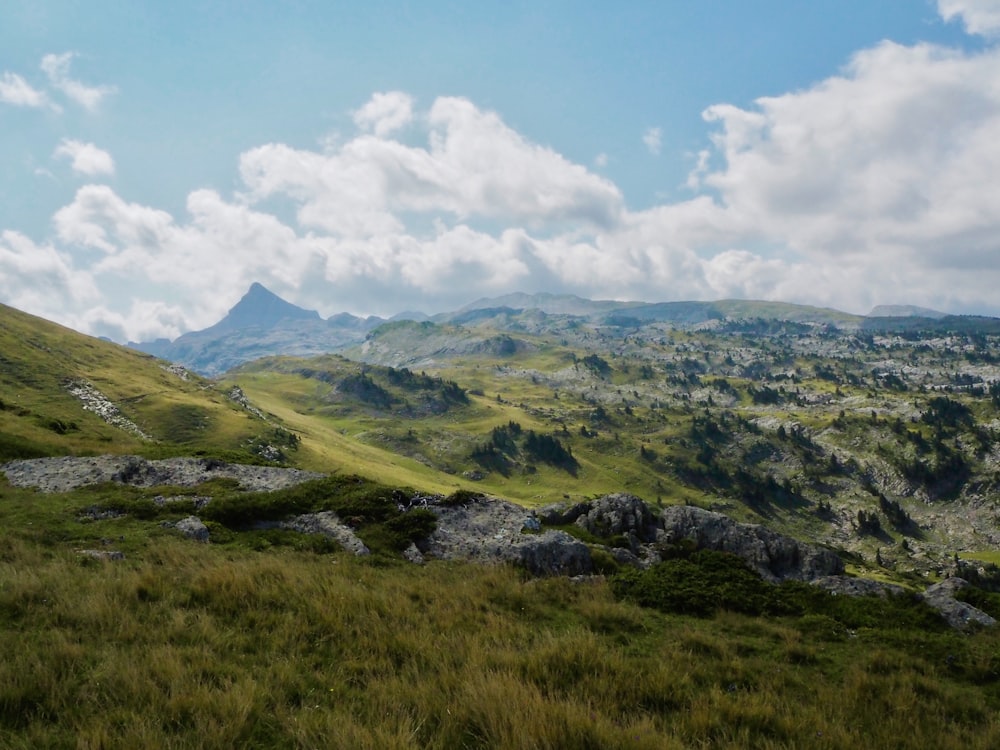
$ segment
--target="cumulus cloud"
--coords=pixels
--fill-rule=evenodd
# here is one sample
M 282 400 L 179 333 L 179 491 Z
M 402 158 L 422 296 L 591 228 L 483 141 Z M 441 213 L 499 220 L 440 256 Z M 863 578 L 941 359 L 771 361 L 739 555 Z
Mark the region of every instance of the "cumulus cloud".
M 39 108 L 47 107 L 56 110 L 60 109 L 55 104 L 51 102 L 45 93 L 34 88 L 21 76 L 10 72 L 4 72 L 0 80 L 0 102 L 20 107 Z
M 7 230 L 0 232 L 0 297 L 10 305 L 72 326 L 81 327 L 73 312 L 85 309 L 99 300 L 101 295 L 89 272 L 76 269 L 69 255 L 48 244 L 39 245 L 20 233 Z
M 651 127 L 644 132 L 642 139 L 647 149 L 652 155 L 657 156 L 661 153 L 662 143 L 662 132 L 660 127 Z
M 48 54 L 43 57 L 40 67 L 46 74 L 52 86 L 75 102 L 91 112 L 96 111 L 105 97 L 115 92 L 116 88 L 109 86 L 88 86 L 70 77 L 70 69 L 75 53 L 68 52 L 61 54 Z
M 1000 127 L 1000 52 L 993 50 L 971 55 L 928 45 L 908 47 L 886 42 L 855 55 L 843 73 L 804 91 L 759 100 L 751 111 L 724 104 L 707 109 L 704 118 L 717 126 L 712 140 L 724 166 L 701 176 L 699 182 L 717 191 L 732 223 L 813 259 L 884 257 L 936 267 L 958 264 L 966 251 L 985 264 L 994 248 L 998 222 L 990 206 L 1000 164 L 1000 143 L 993 137 Z
M 466 99 L 443 97 L 436 100 L 425 118 L 429 127 L 427 147 L 414 147 L 362 134 L 337 149 L 321 153 L 299 150 L 280 144 L 271 144 L 250 150 L 241 156 L 240 169 L 251 202 L 275 195 L 286 195 L 300 202 L 298 221 L 304 226 L 355 237 L 401 232 L 400 213 L 441 214 L 462 220 L 477 217 L 539 227 L 569 223 L 605 226 L 618 222 L 625 207 L 621 192 L 609 181 L 568 160 L 551 149 L 533 144 L 504 124 L 497 114 L 479 109 Z
M 419 113 L 405 93 L 376 94 L 354 114 L 357 133 L 328 140 L 314 151 L 271 142 L 248 150 L 239 159 L 241 189 L 232 197 L 201 188 L 190 193 L 183 216 L 128 201 L 106 185 L 86 185 L 54 216 L 52 245 L 7 233 L 0 245 L 0 291 L 15 300 L 30 259 L 42 265 L 50 289 L 71 289 L 79 325 L 120 338 L 148 338 L 211 325 L 256 281 L 325 316 L 343 310 L 384 315 L 415 308 L 435 311 L 456 307 L 476 297 L 513 291 L 567 291 L 587 296 L 653 300 L 737 297 L 797 301 L 862 312 L 881 302 L 907 302 L 946 310 L 999 312 L 994 292 L 1000 285 L 1000 220 L 993 198 L 1000 190 L 1000 48 L 968 52 L 924 44 L 908 46 L 885 42 L 855 54 L 839 73 L 806 89 L 758 100 L 748 107 L 716 104 L 704 112 L 710 136 L 689 177 L 691 199 L 630 211 L 616 184 L 510 128 L 498 114 L 456 97 L 440 97 Z M 294 209 L 285 222 L 266 210 L 273 198 Z M 131 295 L 111 303 L 111 289 L 128 290 Z M 393 136 L 402 127 L 409 129 L 406 144 Z M 75 146 L 58 155 L 75 160 Z
M 113 175 L 115 170 L 114 162 L 110 154 L 91 143 L 84 143 L 80 141 L 71 139 L 63 139 L 52 155 L 57 158 L 66 158 L 70 160 L 73 170 L 81 174 L 90 176 L 101 175 Z
M 995 0 L 938 0 L 938 10 L 944 20 L 949 21 L 960 19 L 967 31 L 971 34 L 990 36 L 997 36 L 1000 32 L 1000 3 Z
M 413 102 L 412 97 L 402 92 L 395 91 L 384 93 L 377 93 L 362 107 L 353 113 L 354 122 L 361 129 L 371 133 L 380 138 L 384 137 L 398 130 L 410 122 L 413 116 L 412 109 Z

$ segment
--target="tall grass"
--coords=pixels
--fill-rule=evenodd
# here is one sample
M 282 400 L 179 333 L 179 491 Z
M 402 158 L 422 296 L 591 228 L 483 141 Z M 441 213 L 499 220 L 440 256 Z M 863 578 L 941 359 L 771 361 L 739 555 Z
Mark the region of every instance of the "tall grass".
M 724 612 L 706 620 L 654 611 L 619 601 L 604 581 L 528 580 L 515 570 L 435 563 L 420 567 L 279 549 L 263 553 L 160 537 L 122 563 L 101 563 L 6 533 L 0 560 L 0 747 L 194 747 L 473 748 L 891 747 L 986 748 L 1000 743 L 997 635 L 989 631 L 968 636 L 885 627 L 833 633 L 805 618 L 764 619 Z

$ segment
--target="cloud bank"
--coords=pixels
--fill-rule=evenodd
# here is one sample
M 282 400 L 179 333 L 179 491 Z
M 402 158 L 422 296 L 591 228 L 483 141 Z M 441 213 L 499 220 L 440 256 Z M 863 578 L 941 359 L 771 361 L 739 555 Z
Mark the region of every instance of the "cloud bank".
M 906 46 L 885 42 L 855 54 L 839 73 L 800 91 L 759 99 L 746 108 L 721 103 L 704 110 L 708 142 L 689 178 L 691 199 L 633 210 L 613 181 L 510 128 L 498 114 L 461 97 L 438 97 L 423 108 L 404 91 L 379 92 L 351 113 L 357 133 L 312 150 L 272 142 L 245 151 L 238 159 L 239 187 L 231 196 L 201 188 L 189 193 L 184 216 L 131 202 L 106 185 L 86 184 L 53 217 L 53 237 L 41 243 L 9 231 L 0 235 L 0 291 L 10 303 L 117 340 L 169 337 L 216 322 L 254 280 L 326 316 L 341 310 L 389 315 L 404 309 L 444 310 L 483 296 L 516 291 L 564 291 L 588 296 L 652 300 L 742 298 L 784 299 L 866 313 L 874 304 L 904 302 L 947 310 L 998 313 L 1000 221 L 993 199 L 1000 187 L 1000 52 L 993 46 L 972 53 L 925 44 Z M 115 170 L 110 155 L 91 144 L 66 139 L 55 150 L 81 174 L 106 175 Z M 967 0 L 939 0 L 942 17 L 961 19 L 975 34 L 997 29 L 990 5 Z M 54 55 L 45 70 L 64 86 L 70 57 Z M 643 139 L 652 153 L 669 146 L 654 128 Z

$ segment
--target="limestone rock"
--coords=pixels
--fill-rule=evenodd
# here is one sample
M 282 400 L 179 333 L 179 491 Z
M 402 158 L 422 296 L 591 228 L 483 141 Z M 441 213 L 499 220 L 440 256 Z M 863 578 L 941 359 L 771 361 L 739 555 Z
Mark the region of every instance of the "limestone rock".
M 952 627 L 958 629 L 965 629 L 974 624 L 986 626 L 992 626 L 997 623 L 994 618 L 971 605 L 955 598 L 955 593 L 971 584 L 961 578 L 951 577 L 931 586 L 921 595 L 924 601 L 939 612 Z
M 120 561 L 125 559 L 124 553 L 120 551 L 112 550 L 81 549 L 76 552 L 83 556 L 102 561 Z
M 774 582 L 791 579 L 808 581 L 825 576 L 842 574 L 844 570 L 843 562 L 833 552 L 801 543 L 791 538 L 757 525 L 739 523 L 719 513 L 690 506 L 671 506 L 661 513 L 666 541 L 674 543 L 689 539 L 698 548 L 729 552 L 743 558 L 765 579 Z
M 524 508 L 513 503 L 493 498 L 479 497 L 461 505 L 431 505 L 430 509 L 438 516 L 437 528 L 420 546 L 424 556 L 446 559 L 457 559 L 488 563 L 513 563 L 524 567 L 535 574 L 559 574 L 576 575 L 591 572 L 592 564 L 589 547 L 564 532 L 551 530 L 541 534 L 522 534 L 526 514 Z
M 425 559 L 423 555 L 415 544 L 412 542 L 402 554 L 403 558 L 409 562 L 420 565 L 425 563 Z
M 205 543 L 209 542 L 209 531 L 205 524 L 196 516 L 190 516 L 179 521 L 175 524 L 175 528 L 187 537 L 195 541 Z
M 905 593 L 905 589 L 901 586 L 868 579 L 859 578 L 843 575 L 832 575 L 815 579 L 809 582 L 834 594 L 858 597 L 863 596 L 874 596 L 885 597 L 890 594 L 897 595 Z
M 574 520 L 575 524 L 598 536 L 609 537 L 621 535 L 638 542 L 652 542 L 656 540 L 657 522 L 647 505 L 638 497 L 628 494 L 619 493 L 605 496 L 591 503 L 589 509 Z

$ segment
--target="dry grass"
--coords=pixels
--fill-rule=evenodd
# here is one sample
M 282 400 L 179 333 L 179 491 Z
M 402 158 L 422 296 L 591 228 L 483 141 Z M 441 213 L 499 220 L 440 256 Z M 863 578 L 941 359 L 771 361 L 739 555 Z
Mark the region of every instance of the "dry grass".
M 98 563 L 13 538 L 5 540 L 0 573 L 0 743 L 5 747 L 149 748 L 312 747 L 373 748 L 992 747 L 1000 740 L 995 633 L 964 636 L 873 632 L 838 642 L 806 635 L 795 620 L 769 620 L 724 614 L 708 621 L 660 614 L 617 601 L 602 581 L 526 580 L 517 571 L 435 563 L 422 567 L 280 550 L 261 554 L 164 538 L 120 564 Z

